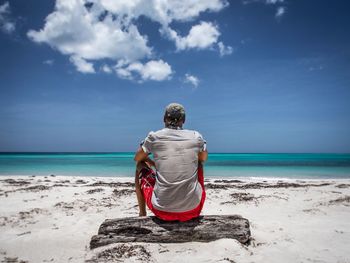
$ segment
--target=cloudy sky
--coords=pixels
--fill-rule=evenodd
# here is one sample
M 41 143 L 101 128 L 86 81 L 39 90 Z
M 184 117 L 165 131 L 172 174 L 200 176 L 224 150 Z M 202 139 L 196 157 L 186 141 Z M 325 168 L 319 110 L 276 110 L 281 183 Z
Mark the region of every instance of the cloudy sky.
M 134 151 L 150 130 L 163 128 L 162 117 L 165 106 L 172 102 L 183 103 L 187 112 L 186 128 L 199 130 L 206 139 L 210 152 L 350 152 L 350 15 L 350 3 L 346 0 L 329 1 L 281 0 L 148 0 L 66 0 L 0 1 L 0 151 Z

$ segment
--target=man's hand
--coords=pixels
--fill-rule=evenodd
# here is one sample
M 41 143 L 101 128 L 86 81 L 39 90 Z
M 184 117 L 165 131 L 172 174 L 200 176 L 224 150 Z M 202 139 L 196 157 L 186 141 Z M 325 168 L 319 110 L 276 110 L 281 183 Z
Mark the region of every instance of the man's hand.
M 198 155 L 198 159 L 200 162 L 204 162 L 206 161 L 208 157 L 208 153 L 206 149 L 205 151 L 199 152 Z

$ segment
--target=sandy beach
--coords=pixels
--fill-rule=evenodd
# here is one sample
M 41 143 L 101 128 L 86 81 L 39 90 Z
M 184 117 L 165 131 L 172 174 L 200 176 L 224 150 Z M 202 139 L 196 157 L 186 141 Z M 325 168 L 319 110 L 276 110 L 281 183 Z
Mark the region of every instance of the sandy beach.
M 1 201 L 0 214 L 0 262 L 176 262 L 180 261 L 195 262 L 326 262 L 345 263 L 350 262 L 349 250 L 350 236 L 350 179 L 320 180 L 285 180 L 259 179 L 240 180 L 232 179 L 206 179 L 207 198 L 202 214 L 207 215 L 221 215 L 238 214 L 250 220 L 252 238 L 249 245 L 245 246 L 233 239 L 223 239 L 206 243 L 195 242 L 176 244 L 139 243 L 117 244 L 90 250 L 89 243 L 92 236 L 96 234 L 100 225 L 105 219 L 137 216 L 138 212 L 132 178 L 88 177 L 48 176 L 0 176 L 0 197 Z

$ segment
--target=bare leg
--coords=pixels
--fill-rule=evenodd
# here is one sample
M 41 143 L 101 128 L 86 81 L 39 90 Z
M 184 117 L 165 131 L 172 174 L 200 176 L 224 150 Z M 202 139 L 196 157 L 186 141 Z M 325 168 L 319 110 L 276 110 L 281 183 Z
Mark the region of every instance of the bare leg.
M 147 215 L 146 210 L 146 206 L 143 194 L 141 188 L 139 177 L 139 174 L 140 172 L 143 167 L 149 167 L 143 162 L 138 162 L 137 165 L 135 175 L 135 189 L 137 197 L 139 208 L 139 216 L 145 216 Z

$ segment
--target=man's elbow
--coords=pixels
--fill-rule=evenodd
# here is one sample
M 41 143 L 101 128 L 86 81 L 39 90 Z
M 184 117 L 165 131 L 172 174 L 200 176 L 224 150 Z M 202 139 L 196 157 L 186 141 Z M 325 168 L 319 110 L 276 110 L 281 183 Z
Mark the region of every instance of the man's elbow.
M 144 152 L 142 148 L 139 148 L 139 149 L 136 153 L 134 157 L 134 161 L 137 162 L 143 161 L 147 159 L 148 155 L 148 154 Z
M 140 162 L 141 161 L 141 157 L 140 156 L 136 154 L 134 157 L 134 161 L 136 162 Z
M 139 162 L 140 160 L 140 156 L 139 151 L 137 152 L 136 153 L 134 157 L 134 161 L 136 162 Z

